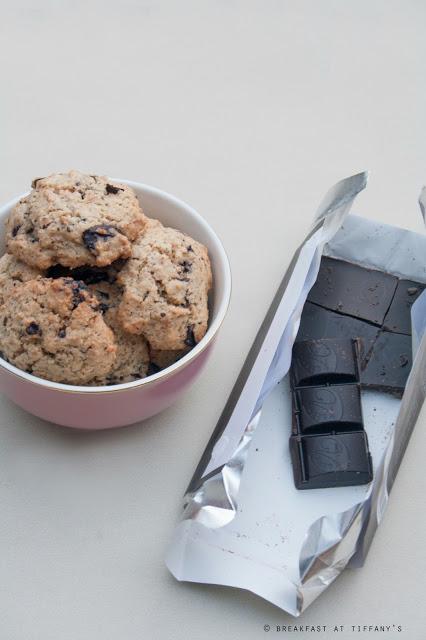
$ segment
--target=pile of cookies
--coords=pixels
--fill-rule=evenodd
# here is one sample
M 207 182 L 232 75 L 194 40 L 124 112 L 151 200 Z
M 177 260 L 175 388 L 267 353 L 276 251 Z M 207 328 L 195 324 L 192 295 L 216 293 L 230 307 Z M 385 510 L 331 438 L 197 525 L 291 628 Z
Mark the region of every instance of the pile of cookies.
M 135 194 L 128 185 L 111 182 L 108 178 L 72 171 L 34 180 L 30 194 L 19 201 L 10 214 L 6 228 L 6 254 L 0 258 L 0 355 L 15 366 L 36 376 L 57 382 L 79 385 L 109 385 L 136 380 L 159 371 L 179 359 L 200 341 L 208 327 L 208 292 L 212 284 L 210 261 L 205 247 L 180 231 L 163 226 L 160 222 L 145 215 Z

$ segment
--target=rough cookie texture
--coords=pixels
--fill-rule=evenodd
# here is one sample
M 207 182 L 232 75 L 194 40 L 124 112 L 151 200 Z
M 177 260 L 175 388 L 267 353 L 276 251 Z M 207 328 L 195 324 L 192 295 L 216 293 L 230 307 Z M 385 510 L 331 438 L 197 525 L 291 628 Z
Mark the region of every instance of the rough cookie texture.
M 105 266 L 120 258 L 127 258 L 131 253 L 131 243 L 144 228 L 146 220 L 136 196 L 131 188 L 123 184 L 113 183 L 106 177 L 86 175 L 76 171 L 72 171 L 34 180 L 32 191 L 15 206 L 8 220 L 6 234 L 7 250 L 31 266 L 46 269 L 57 263 L 67 267 L 77 267 L 83 265 Z
M 44 274 L 43 272 L 36 268 L 31 267 L 13 256 L 9 254 L 5 254 L 0 259 L 0 307 L 6 299 L 8 299 L 15 287 L 20 284 L 34 279 Z
M 144 337 L 130 334 L 124 331 L 117 318 L 118 306 L 121 300 L 122 290 L 116 285 L 105 282 L 98 283 L 89 285 L 89 290 L 95 295 L 99 302 L 99 307 L 103 314 L 104 320 L 114 333 L 117 346 L 116 360 L 112 369 L 107 375 L 96 377 L 90 384 L 97 385 L 109 385 L 132 381 L 147 376 L 149 362 L 149 354 L 147 342 Z
M 193 347 L 204 335 L 207 329 L 208 314 L 207 297 L 212 281 L 210 262 L 206 248 L 188 236 L 174 229 L 165 227 L 157 220 L 149 220 L 144 232 L 134 243 L 132 255 L 118 275 L 117 282 L 124 287 L 123 297 L 119 307 L 119 318 L 125 330 L 131 333 L 144 335 L 153 349 L 170 350 L 180 350 Z
M 40 277 L 15 287 L 12 293 L 0 308 L 0 348 L 3 356 L 11 363 L 23 370 L 45 379 L 70 384 L 84 384 L 98 375 L 107 375 L 112 369 L 115 362 L 117 349 L 113 333 L 104 321 L 97 299 L 88 291 L 84 283 L 75 281 L 69 278 L 61 278 L 54 280 Z

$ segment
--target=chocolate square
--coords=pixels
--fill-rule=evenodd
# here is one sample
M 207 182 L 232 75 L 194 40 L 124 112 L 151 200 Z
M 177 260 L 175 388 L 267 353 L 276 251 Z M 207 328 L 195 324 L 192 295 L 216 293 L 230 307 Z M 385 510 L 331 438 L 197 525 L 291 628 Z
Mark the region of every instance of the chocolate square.
M 388 331 L 411 335 L 411 308 L 413 304 L 426 287 L 426 285 L 412 281 L 406 280 L 399 280 L 394 297 L 385 317 L 383 328 Z
M 361 346 L 360 357 L 363 358 L 365 349 L 369 350 L 379 332 L 379 328 L 373 325 L 349 316 L 345 316 L 323 308 L 317 305 L 307 302 L 304 307 L 297 336 L 296 341 L 324 338 L 344 338 L 351 339 L 359 337 L 363 339 Z
M 310 385 L 333 384 L 348 382 L 357 382 L 359 378 L 359 346 L 357 340 L 325 338 L 296 342 L 293 348 L 291 370 L 291 379 L 293 387 Z
M 366 361 L 362 366 L 361 375 L 361 383 L 363 387 L 391 393 L 399 397 L 403 395 L 408 376 L 410 372 L 412 364 L 412 343 L 411 336 L 383 331 L 374 343 L 367 356 Z
M 389 308 L 397 286 L 398 279 L 390 274 L 375 270 L 367 269 L 351 263 L 326 257 L 322 257 L 319 273 L 315 284 L 309 293 L 308 300 L 325 308 L 379 325 L 382 325 L 386 313 Z
M 294 413 L 299 432 L 303 434 L 316 433 L 325 433 L 335 431 L 363 430 L 363 423 L 359 385 L 353 384 L 346 384 L 317 387 L 301 387 L 294 392 Z
M 368 439 L 364 430 L 350 433 L 326 434 L 311 436 L 294 436 L 290 438 L 290 449 L 292 460 L 295 485 L 297 489 L 308 489 L 338 487 L 367 484 L 372 481 L 373 475 L 371 455 L 368 450 Z

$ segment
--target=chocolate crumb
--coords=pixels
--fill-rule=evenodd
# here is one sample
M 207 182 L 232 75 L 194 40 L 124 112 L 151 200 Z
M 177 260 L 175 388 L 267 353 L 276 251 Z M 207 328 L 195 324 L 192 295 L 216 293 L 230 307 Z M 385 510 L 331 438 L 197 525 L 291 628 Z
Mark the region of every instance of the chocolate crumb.
M 26 333 L 29 335 L 42 335 L 42 331 L 40 327 L 37 323 L 33 322 L 31 322 L 26 328 Z
M 416 295 L 419 289 L 417 288 L 419 287 L 409 287 L 407 290 L 407 294 L 410 296 Z
M 120 191 L 124 191 L 124 189 L 122 188 L 120 188 L 110 184 L 106 184 L 106 193 L 109 194 L 116 194 Z

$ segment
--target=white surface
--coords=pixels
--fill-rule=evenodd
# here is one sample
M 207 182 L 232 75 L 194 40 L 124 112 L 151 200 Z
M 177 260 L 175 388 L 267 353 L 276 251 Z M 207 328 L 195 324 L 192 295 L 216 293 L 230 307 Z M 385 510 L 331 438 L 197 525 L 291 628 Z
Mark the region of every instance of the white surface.
M 31 178 L 57 169 L 74 167 L 151 183 L 183 198 L 198 209 L 219 233 L 231 258 L 234 279 L 232 306 L 208 369 L 183 403 L 142 425 L 108 433 L 80 434 L 40 422 L 1 398 L 0 531 L 1 559 L 0 638 L 7 640 L 100 640 L 264 638 L 263 624 L 295 624 L 278 610 L 251 595 L 224 588 L 177 584 L 163 566 L 163 555 L 177 517 L 180 498 L 210 434 L 277 285 L 324 192 L 335 180 L 365 168 L 373 170 L 369 188 L 359 199 L 356 210 L 377 219 L 422 231 L 416 199 L 426 176 L 425 3 L 366 0 L 341 1 L 229 0 L 84 2 L 7 0 L 1 3 L 0 46 L 2 50 L 1 147 L 1 202 L 26 189 Z M 344 633 L 321 632 L 297 637 L 334 638 L 399 637 L 422 640 L 426 619 L 423 597 L 425 586 L 424 459 L 426 411 L 413 436 L 365 568 L 344 574 L 296 623 L 346 626 Z M 351 625 L 402 624 L 403 633 L 351 633 Z M 294 222 L 283 234 L 283 218 Z

